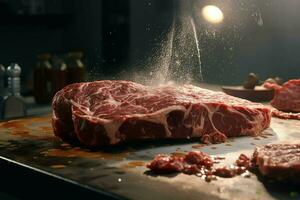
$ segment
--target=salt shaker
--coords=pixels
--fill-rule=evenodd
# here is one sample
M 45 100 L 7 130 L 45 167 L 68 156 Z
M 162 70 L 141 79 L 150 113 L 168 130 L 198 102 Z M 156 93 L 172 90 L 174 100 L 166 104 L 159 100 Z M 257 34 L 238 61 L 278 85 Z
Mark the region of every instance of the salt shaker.
M 4 104 L 4 110 L 3 115 L 5 119 L 12 118 L 22 117 L 26 116 L 26 106 L 25 102 L 20 93 L 20 86 L 21 88 L 20 81 L 21 69 L 19 65 L 17 63 L 13 63 L 7 68 L 8 82 L 8 94 L 9 95 L 4 98 L 3 106 Z

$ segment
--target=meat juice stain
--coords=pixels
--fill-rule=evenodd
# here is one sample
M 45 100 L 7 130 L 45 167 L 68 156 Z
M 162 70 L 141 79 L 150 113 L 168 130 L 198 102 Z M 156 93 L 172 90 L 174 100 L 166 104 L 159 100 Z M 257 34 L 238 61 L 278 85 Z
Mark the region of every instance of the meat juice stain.
M 183 157 L 187 154 L 186 153 L 178 152 L 174 152 L 170 154 L 173 156 L 178 157 Z
M 0 124 L 0 128 L 16 129 L 26 129 L 24 121 L 20 120 L 13 120 L 5 122 L 4 122 Z
M 71 158 L 76 157 L 87 158 L 96 159 L 121 160 L 124 158 L 126 158 L 129 154 L 128 152 L 116 153 L 109 153 L 97 151 L 96 152 L 92 152 L 85 150 L 78 148 L 80 147 L 74 147 L 76 148 L 66 149 L 50 149 L 46 151 L 39 153 L 45 156 L 54 157 L 62 157 Z
M 254 140 L 262 140 L 258 137 L 254 137 Z
M 122 175 L 126 173 L 122 171 L 121 171 L 116 171 L 113 173 L 120 175 Z
M 126 167 L 128 168 L 132 168 L 145 166 L 145 162 L 143 161 L 134 161 L 127 163 Z
M 54 165 L 49 166 L 54 169 L 61 169 L 66 168 L 66 165 L 58 164 Z
M 0 146 L 6 146 L 11 145 L 11 143 L 7 141 L 0 141 Z
M 274 135 L 271 133 L 266 133 L 263 135 L 272 136 Z
M 16 136 L 25 137 L 29 137 L 30 135 L 29 131 L 15 130 L 16 131 L 11 131 L 11 134 Z
M 45 132 L 49 132 L 53 133 L 53 128 L 49 126 L 40 126 L 37 128 Z
M 217 149 L 217 147 L 213 146 L 209 148 L 213 149 Z
M 32 124 L 39 123 L 43 122 L 51 124 L 51 118 L 49 117 L 41 117 L 37 118 L 26 118 L 22 119 L 12 120 L 6 122 L 0 123 L 0 128 L 4 128 L 21 129 L 26 128 L 26 126 L 28 126 Z
M 49 117 L 41 117 L 37 118 L 28 118 L 15 120 L 11 120 L 6 122 L 0 123 L 0 128 L 7 129 L 9 133 L 16 136 L 23 137 L 37 138 L 41 139 L 42 138 L 46 139 L 50 138 L 52 139 L 56 137 L 54 137 L 52 127 L 50 126 L 51 122 L 51 118 Z M 48 126 L 44 126 L 46 125 L 40 126 L 32 126 L 37 124 L 39 123 L 46 123 L 50 125 Z
M 200 149 L 208 145 L 204 144 L 196 144 L 198 145 L 193 145 L 192 148 L 196 149 Z
M 65 148 L 71 147 L 71 145 L 67 143 L 63 143 L 59 146 L 63 147 L 67 147 Z
M 228 143 L 226 143 L 225 146 L 232 146 L 232 144 Z
M 259 136 L 262 138 L 268 138 L 268 136 L 264 135 Z

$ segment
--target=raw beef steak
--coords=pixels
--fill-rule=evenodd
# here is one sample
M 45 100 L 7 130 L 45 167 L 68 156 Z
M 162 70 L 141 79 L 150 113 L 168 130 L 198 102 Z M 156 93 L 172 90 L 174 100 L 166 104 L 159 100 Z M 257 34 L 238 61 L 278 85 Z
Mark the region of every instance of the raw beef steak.
M 300 79 L 296 79 L 298 80 L 290 80 L 282 85 L 283 86 L 278 85 L 275 83 L 271 83 L 265 82 L 264 87 L 271 89 L 271 88 L 275 89 L 275 94 L 273 100 L 271 101 L 271 105 L 277 109 L 282 111 L 295 112 L 300 112 Z
M 269 144 L 262 147 L 256 148 L 256 149 L 253 155 L 253 164 L 257 166 L 262 175 L 273 178 L 281 180 L 291 180 L 299 183 L 300 177 L 300 143 L 296 144 Z
M 128 81 L 112 81 L 106 80 L 86 83 L 78 83 L 67 86 L 58 92 L 53 99 L 53 116 L 52 121 L 55 135 L 66 141 L 74 140 L 78 140 L 85 145 L 91 146 L 112 145 L 135 139 L 185 138 L 196 137 L 203 138 L 207 142 L 222 142 L 227 137 L 247 135 L 256 135 L 260 133 L 265 129 L 269 127 L 271 115 L 270 109 L 260 104 L 230 96 L 220 92 L 216 92 L 204 89 L 191 85 L 166 85 L 154 87 L 150 87 Z

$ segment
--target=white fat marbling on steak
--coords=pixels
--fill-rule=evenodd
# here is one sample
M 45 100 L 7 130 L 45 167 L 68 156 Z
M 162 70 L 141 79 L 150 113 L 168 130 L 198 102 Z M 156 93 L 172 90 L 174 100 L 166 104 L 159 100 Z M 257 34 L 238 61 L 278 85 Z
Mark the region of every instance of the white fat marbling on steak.
M 187 129 L 191 128 L 192 132 L 190 137 L 201 137 L 208 127 L 208 123 L 213 130 L 208 130 L 211 132 L 224 134 L 231 133 L 231 135 L 256 135 L 269 126 L 271 114 L 270 109 L 261 104 L 252 102 L 227 95 L 221 92 L 216 92 L 191 85 L 185 85 L 181 86 L 175 85 L 165 85 L 154 87 L 150 87 L 127 81 L 98 81 L 94 82 L 75 84 L 66 87 L 55 95 L 53 102 L 53 106 L 54 112 L 53 117 L 57 120 L 65 114 L 57 108 L 63 105 L 69 103 L 72 108 L 73 121 L 77 117 L 94 123 L 103 126 L 109 139 L 109 144 L 114 144 L 118 143 L 122 140 L 120 136 L 120 127 L 129 120 L 145 121 L 160 125 L 164 127 L 165 137 L 173 137 L 171 130 L 172 128 L 168 122 L 169 114 L 174 111 L 178 111 L 183 113 L 183 118 L 181 124 Z M 231 116 L 237 116 L 232 118 L 233 123 L 244 122 L 240 124 L 229 124 L 224 120 Z M 220 131 L 220 122 L 223 128 L 227 127 L 225 131 Z M 193 113 L 196 108 L 203 109 L 197 113 Z M 141 128 L 141 134 L 146 134 L 145 129 Z M 235 133 L 233 130 L 238 128 L 239 132 Z M 77 134 L 85 134 L 78 132 Z M 219 121 L 215 119 L 217 117 Z M 84 128 L 78 131 L 84 130 Z

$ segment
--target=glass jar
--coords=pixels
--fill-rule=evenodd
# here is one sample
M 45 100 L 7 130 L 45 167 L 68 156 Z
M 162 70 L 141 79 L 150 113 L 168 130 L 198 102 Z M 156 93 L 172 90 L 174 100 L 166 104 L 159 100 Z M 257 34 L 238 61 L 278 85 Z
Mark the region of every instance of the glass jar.
M 68 84 L 83 82 L 86 80 L 86 74 L 85 67 L 82 61 L 83 53 L 81 52 L 71 52 L 67 54 L 66 59 L 67 64 L 68 68 L 67 73 L 68 71 L 68 80 L 67 78 Z
M 61 57 L 55 56 L 54 56 L 52 60 L 53 69 L 52 74 L 52 97 L 54 96 L 56 92 L 60 90 L 65 86 L 66 86 L 67 82 L 67 66 L 65 62 Z
M 38 54 L 38 61 L 34 70 L 34 94 L 35 100 L 37 104 L 41 104 L 50 103 L 51 99 L 51 81 L 52 75 L 51 77 L 52 71 L 52 66 L 50 62 L 51 56 L 49 53 Z

